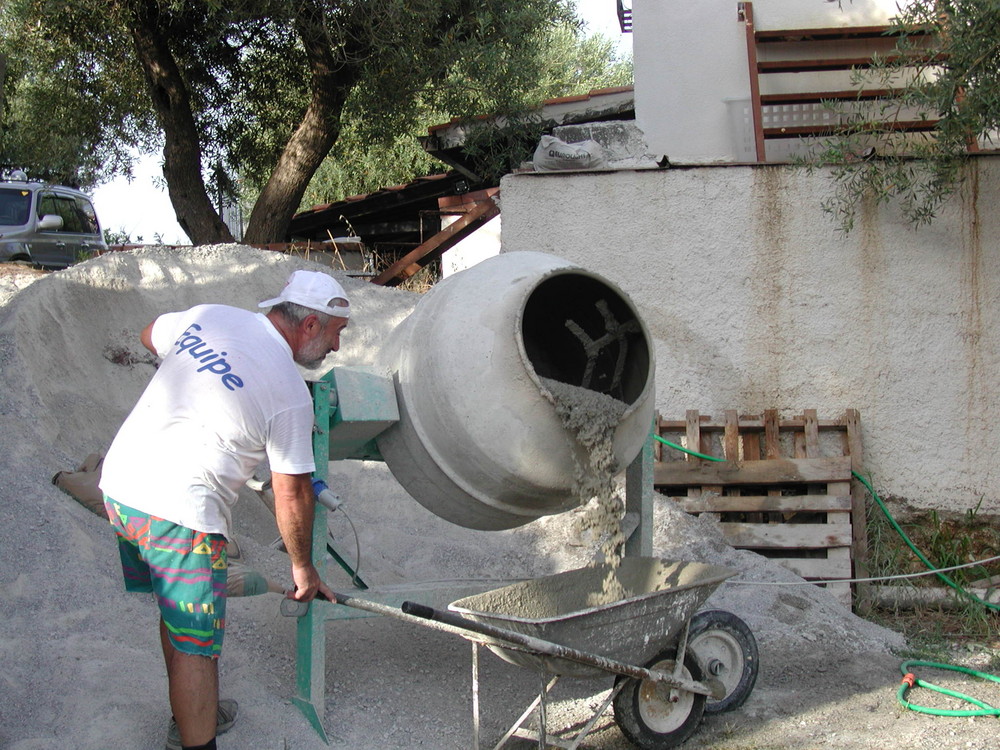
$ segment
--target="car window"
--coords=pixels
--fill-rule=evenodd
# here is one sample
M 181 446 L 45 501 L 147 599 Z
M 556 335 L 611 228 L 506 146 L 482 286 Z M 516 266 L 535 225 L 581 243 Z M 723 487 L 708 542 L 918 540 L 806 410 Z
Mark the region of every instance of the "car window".
M 8 188 L 0 188 L 0 226 L 21 226 L 27 223 L 30 214 L 31 192 L 27 190 Z
M 58 231 L 70 233 L 83 233 L 87 231 L 82 220 L 73 196 L 65 196 L 52 193 L 42 193 L 39 203 L 38 216 L 40 218 L 48 214 L 56 214 L 63 218 L 63 225 Z
M 77 209 L 83 229 L 83 232 L 91 234 L 99 234 L 99 226 L 95 209 L 89 200 L 81 196 L 75 197 Z

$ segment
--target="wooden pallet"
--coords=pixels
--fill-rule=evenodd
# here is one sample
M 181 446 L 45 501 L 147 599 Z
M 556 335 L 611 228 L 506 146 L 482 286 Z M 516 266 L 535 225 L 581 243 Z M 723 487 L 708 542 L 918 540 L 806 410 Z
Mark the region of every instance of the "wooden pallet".
M 866 570 L 865 497 L 859 482 L 852 482 L 852 471 L 861 466 L 860 420 L 857 410 L 849 409 L 841 419 L 820 421 L 814 408 L 790 419 L 780 419 L 777 410 L 766 410 L 762 416 L 739 416 L 736 411 L 726 411 L 722 422 L 689 410 L 684 420 L 658 420 L 659 435 L 690 450 L 726 460 L 719 462 L 694 457 L 657 442 L 654 459 L 654 487 L 689 513 L 712 514 L 717 518 L 727 541 L 736 548 L 752 550 L 771 558 L 806 579 L 824 585 L 848 607 L 852 604 L 851 584 L 822 582 L 863 575 Z M 867 607 L 867 586 L 854 587 L 856 607 Z

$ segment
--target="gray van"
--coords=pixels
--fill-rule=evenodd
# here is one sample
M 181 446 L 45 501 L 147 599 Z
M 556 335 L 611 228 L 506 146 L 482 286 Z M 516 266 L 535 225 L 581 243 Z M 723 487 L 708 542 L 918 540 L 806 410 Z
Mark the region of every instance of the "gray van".
M 90 198 L 82 192 L 68 187 L 28 181 L 22 172 L 16 172 L 0 181 L 0 261 L 21 261 L 45 268 L 63 268 L 107 250 L 98 218 Z

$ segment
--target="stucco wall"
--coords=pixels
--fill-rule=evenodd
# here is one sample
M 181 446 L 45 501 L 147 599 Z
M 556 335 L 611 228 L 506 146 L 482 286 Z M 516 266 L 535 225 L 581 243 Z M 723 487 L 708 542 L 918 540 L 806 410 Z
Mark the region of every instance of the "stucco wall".
M 633 50 L 635 69 L 636 122 L 646 136 L 650 152 L 658 156 L 667 155 L 673 163 L 707 163 L 725 161 L 747 161 L 734 142 L 732 119 L 727 101 L 749 100 L 750 86 L 745 25 L 738 17 L 736 0 L 633 0 Z M 845 0 L 839 3 L 820 0 L 754 0 L 753 7 L 756 29 L 792 29 L 885 24 L 896 11 L 896 0 Z M 810 74 L 792 74 L 777 83 L 780 90 L 823 90 L 835 87 L 805 80 Z M 772 150 L 781 145 L 771 143 Z
M 1000 213 L 995 210 L 1000 189 L 1000 156 L 975 159 L 966 187 L 931 227 L 915 231 L 891 208 L 865 207 L 852 234 L 842 235 L 818 207 L 829 190 L 828 178 L 776 165 L 718 167 L 581 174 L 528 174 L 507 176 L 502 183 L 503 251 L 538 250 L 566 257 L 618 284 L 635 301 L 656 343 L 657 407 L 664 416 L 681 418 L 687 408 L 720 417 L 726 408 L 749 414 L 776 407 L 788 416 L 816 407 L 821 418 L 839 418 L 848 407 L 860 409 L 866 468 L 883 494 L 907 499 L 916 506 L 963 511 L 984 498 L 983 510 L 1000 511 L 996 446 L 1000 441 Z

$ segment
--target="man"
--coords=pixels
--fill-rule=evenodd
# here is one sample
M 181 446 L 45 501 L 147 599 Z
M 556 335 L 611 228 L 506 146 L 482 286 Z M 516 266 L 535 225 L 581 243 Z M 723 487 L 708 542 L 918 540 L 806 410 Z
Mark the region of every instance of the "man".
M 168 675 L 170 702 L 174 717 L 168 730 L 167 750 L 216 748 L 215 734 L 229 729 L 236 717 L 236 702 L 218 700 L 218 661 L 223 640 L 226 597 L 226 543 L 232 538 L 231 509 L 242 486 L 266 457 L 271 468 L 277 525 L 289 554 L 293 586 L 288 596 L 304 603 L 320 593 L 333 598 L 310 559 L 315 495 L 311 486 L 313 408 L 309 391 L 294 363 L 315 368 L 330 351 L 337 351 L 349 317 L 349 304 L 342 286 L 328 274 L 301 270 L 293 272 L 280 295 L 259 304 L 272 309 L 265 315 L 223 305 L 200 305 L 186 311 L 162 314 L 141 332 L 141 342 L 163 361 L 116 436 L 105 458 L 101 486 L 109 518 L 116 531 L 127 591 L 154 593 L 160 610 L 160 637 Z

